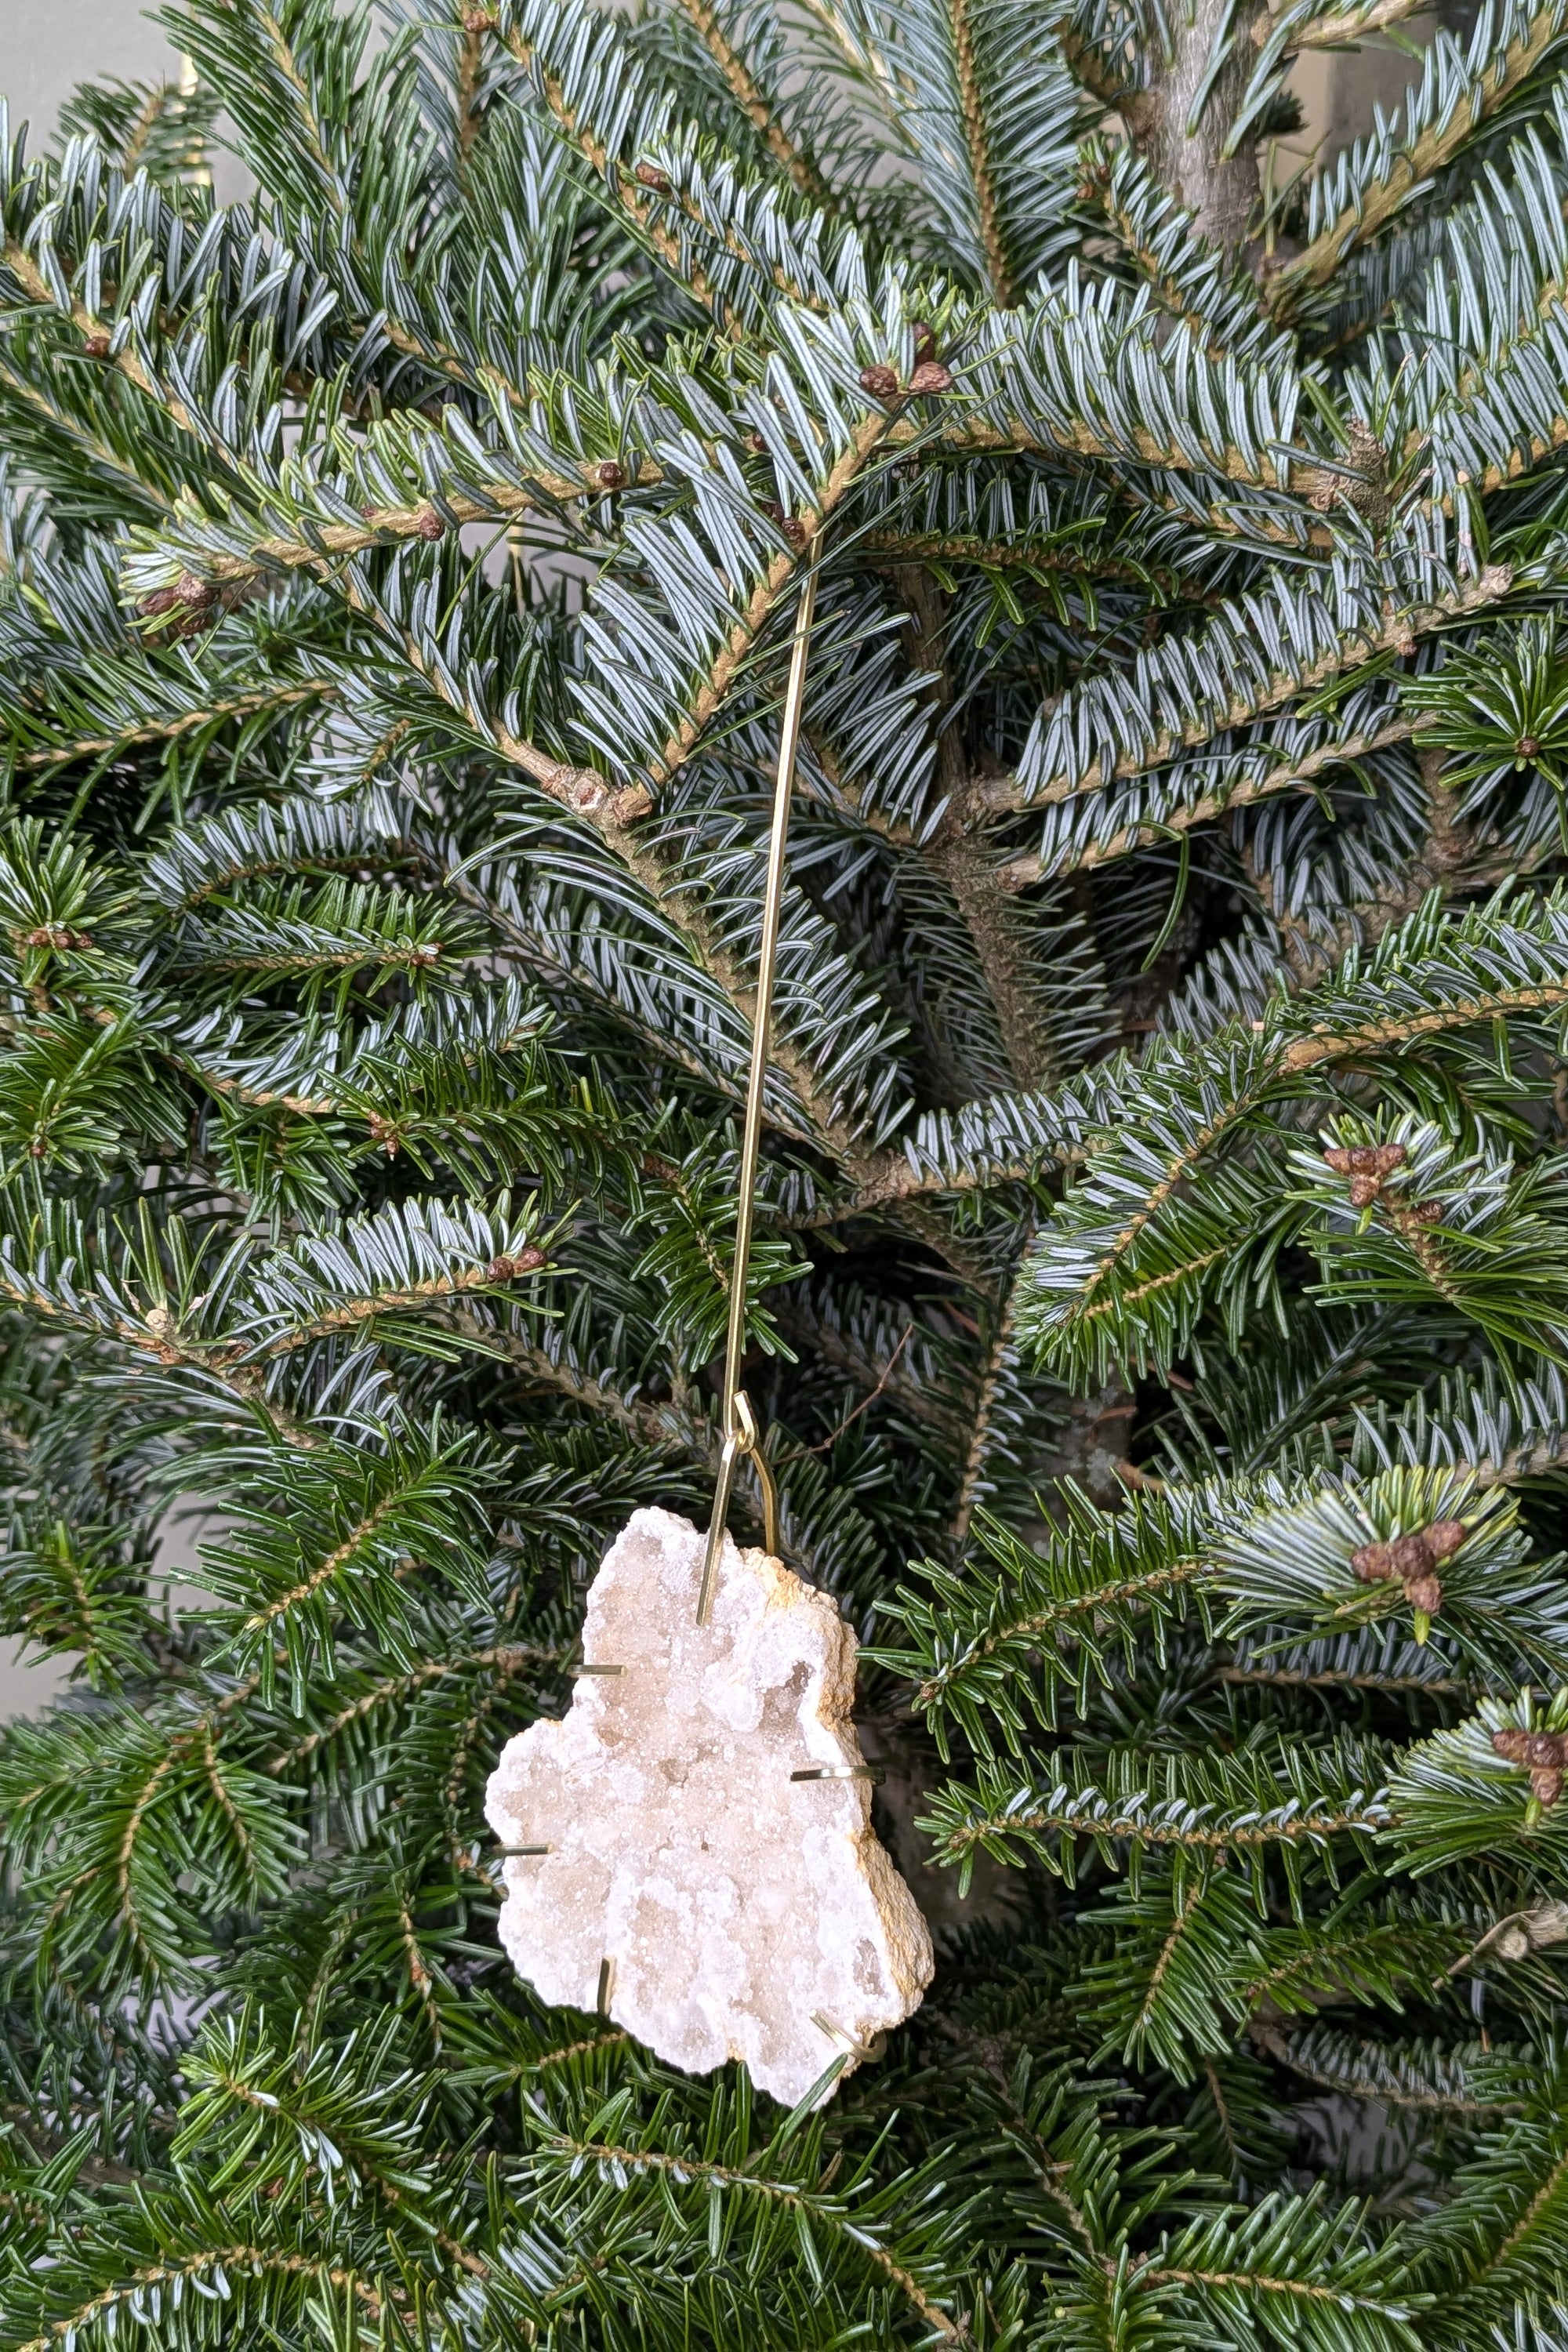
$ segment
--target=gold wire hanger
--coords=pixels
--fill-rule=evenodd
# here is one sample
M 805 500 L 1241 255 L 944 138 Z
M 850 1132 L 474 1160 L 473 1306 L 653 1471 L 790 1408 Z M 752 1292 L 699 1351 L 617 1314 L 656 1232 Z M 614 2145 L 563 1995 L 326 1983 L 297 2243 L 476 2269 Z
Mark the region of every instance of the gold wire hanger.
M 763 1494 L 765 1549 L 776 1557 L 780 1541 L 777 1492 L 751 1403 L 738 1383 L 745 1338 L 748 1268 L 754 1225 L 756 1181 L 784 875 L 784 854 L 802 723 L 808 647 L 816 598 L 817 541 L 814 539 L 806 551 L 808 566 L 798 603 L 783 713 L 764 895 L 750 1069 L 738 1185 L 738 1211 L 731 1287 L 721 1411 L 722 1445 L 697 1612 L 698 1625 L 709 1622 L 736 1468 L 742 1454 L 753 1460 Z

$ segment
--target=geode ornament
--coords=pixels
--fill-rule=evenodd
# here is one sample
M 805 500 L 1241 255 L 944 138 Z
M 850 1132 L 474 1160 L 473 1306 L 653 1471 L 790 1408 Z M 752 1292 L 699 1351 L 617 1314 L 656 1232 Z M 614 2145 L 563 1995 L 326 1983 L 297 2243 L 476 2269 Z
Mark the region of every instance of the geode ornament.
M 918 2006 L 934 1967 L 928 1927 L 870 1826 L 870 1793 L 849 1713 L 855 1692 L 856 1638 L 832 1601 L 765 1553 L 724 1543 L 710 1622 L 695 1622 L 706 1538 L 686 1520 L 661 1509 L 639 1509 L 611 1548 L 588 1593 L 582 1673 L 564 1718 L 536 1723 L 509 1743 L 487 1788 L 487 1816 L 508 1853 L 500 1937 L 520 1974 L 551 2004 L 602 2009 L 668 2062 L 697 2074 L 739 2057 L 758 2086 L 795 2105 L 837 2056 L 857 2064 L 874 2036 L 900 2023 Z

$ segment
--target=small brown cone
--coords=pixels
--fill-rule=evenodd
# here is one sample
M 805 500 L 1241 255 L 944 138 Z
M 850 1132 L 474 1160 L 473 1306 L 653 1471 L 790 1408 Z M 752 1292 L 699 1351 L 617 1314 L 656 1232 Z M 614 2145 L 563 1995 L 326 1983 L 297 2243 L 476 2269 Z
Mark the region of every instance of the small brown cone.
M 1392 1578 L 1396 1572 L 1391 1557 L 1392 1546 L 1387 1541 L 1373 1540 L 1356 1549 L 1351 1555 L 1350 1564 L 1357 1578 L 1365 1582 L 1373 1583 Z

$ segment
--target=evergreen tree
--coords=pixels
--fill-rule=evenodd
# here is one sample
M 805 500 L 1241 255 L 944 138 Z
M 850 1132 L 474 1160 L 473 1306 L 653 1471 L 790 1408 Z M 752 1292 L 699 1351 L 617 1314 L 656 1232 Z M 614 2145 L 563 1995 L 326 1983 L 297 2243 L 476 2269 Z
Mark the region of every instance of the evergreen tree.
M 51 156 L 4 143 L 0 1255 L 6 1633 L 72 1661 L 66 1701 L 3 1734 L 4 2347 L 766 2347 L 925 2345 L 1149 2352 L 1545 2352 L 1568 2332 L 1568 0 L 1486 0 L 1468 36 L 1436 35 L 1403 111 L 1315 174 L 1281 166 L 1295 57 L 1397 33 L 1415 1 L 767 0 L 400 2 L 382 37 L 329 0 L 185 0 L 164 17 L 195 88 L 83 91 Z M 815 2111 L 666 2070 L 603 2018 L 542 2011 L 503 1960 L 483 1784 L 507 1736 L 567 1703 L 584 1580 L 635 1505 L 708 1512 L 778 709 L 805 572 L 818 582 L 772 1058 L 746 1379 L 783 1497 L 784 1553 L 856 1622 L 883 1831 L 942 1932 L 938 1980 L 912 2024 Z M 208 1513 L 195 1592 L 165 1601 L 156 1532 L 193 1496 Z M 205 158 L 216 125 L 255 175 L 254 202 L 216 205 Z

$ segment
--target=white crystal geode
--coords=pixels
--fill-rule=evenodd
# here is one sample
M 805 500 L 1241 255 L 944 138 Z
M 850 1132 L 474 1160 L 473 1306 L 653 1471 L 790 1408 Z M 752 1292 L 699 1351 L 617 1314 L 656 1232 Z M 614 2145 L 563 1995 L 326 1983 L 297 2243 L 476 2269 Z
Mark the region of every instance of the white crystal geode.
M 609 2014 L 665 2060 L 696 2074 L 739 2057 L 757 2086 L 795 2105 L 837 2055 L 854 2065 L 871 2037 L 901 2022 L 919 2004 L 934 1966 L 927 1923 L 870 1827 L 870 1787 L 865 1779 L 791 1780 L 792 1772 L 862 1761 L 849 1712 L 855 1694 L 856 1639 L 833 1601 L 760 1549 L 742 1552 L 726 1537 L 709 1625 L 695 1623 L 706 1537 L 664 1509 L 638 1509 L 605 1559 L 587 1596 L 583 1655 L 587 1665 L 621 1665 L 620 1675 L 583 1676 L 564 1718 L 536 1723 L 509 1742 L 487 1787 L 487 1816 L 504 1847 L 549 1846 L 547 1855 L 507 1858 L 500 1937 L 517 1969 L 550 2004 L 595 2008 L 606 1960 Z

